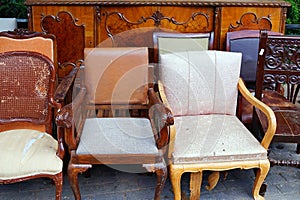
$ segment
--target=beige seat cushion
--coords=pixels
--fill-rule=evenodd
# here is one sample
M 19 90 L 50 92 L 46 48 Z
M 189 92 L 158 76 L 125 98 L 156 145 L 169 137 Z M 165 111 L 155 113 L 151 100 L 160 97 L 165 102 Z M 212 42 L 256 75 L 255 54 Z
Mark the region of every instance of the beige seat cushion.
M 2 180 L 18 178 L 40 174 L 48 174 L 53 175 L 58 173 L 62 171 L 63 162 L 60 158 L 56 156 L 57 146 L 58 144 L 56 140 L 46 133 L 33 130 L 23 129 L 18 129 L 14 130 L 6 131 L 0 133 L 0 179 Z
M 175 148 L 172 155 L 174 164 L 193 163 L 220 162 L 237 161 L 242 161 L 262 159 L 267 159 L 267 152 L 254 137 L 235 116 L 223 115 L 200 115 L 196 116 L 189 116 L 175 117 L 176 136 L 175 143 Z
M 138 118 L 90 118 L 86 120 L 83 130 L 81 138 L 80 143 L 77 149 L 77 154 L 141 154 L 145 154 L 158 155 L 158 150 L 156 146 L 150 122 L 148 119 Z
M 220 113 L 224 114 L 235 115 L 236 109 L 237 89 L 237 85 L 239 78 L 241 59 L 241 53 L 226 52 L 207 50 L 209 51 L 190 51 L 165 54 L 160 55 L 161 66 L 159 72 L 160 79 L 165 87 L 166 96 L 171 107 L 172 111 L 175 116 L 204 114 L 211 113 Z

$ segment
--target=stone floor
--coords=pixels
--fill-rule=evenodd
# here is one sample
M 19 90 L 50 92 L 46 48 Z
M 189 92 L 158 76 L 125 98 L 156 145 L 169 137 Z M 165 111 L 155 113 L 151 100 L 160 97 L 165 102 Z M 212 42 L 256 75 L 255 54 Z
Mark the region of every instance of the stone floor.
M 90 177 L 87 178 L 83 175 L 79 175 L 79 182 L 83 200 L 142 200 L 153 199 L 154 191 L 156 180 L 155 175 L 149 174 L 138 174 L 122 172 L 103 165 L 101 166 L 94 166 L 90 171 Z M 241 170 L 238 169 L 230 171 L 226 180 L 221 180 L 213 191 L 206 191 L 204 186 L 207 184 L 207 178 L 208 172 L 204 173 L 203 182 L 201 189 L 201 199 L 218 200 L 222 199 L 239 200 L 249 200 L 253 199 L 251 193 L 252 186 L 254 181 L 254 175 L 252 170 Z M 293 167 L 283 167 L 275 166 L 271 168 L 266 180 L 268 187 L 265 197 L 266 200 L 283 200 L 300 199 L 300 169 Z M 54 199 L 55 194 L 54 185 L 48 179 L 37 179 L 19 183 L 4 185 L 0 185 L 0 200 L 49 200 Z M 282 144 L 283 149 L 277 148 L 278 144 L 271 145 L 271 152 L 270 156 L 274 158 L 289 159 L 295 159 L 300 160 L 300 155 L 295 154 L 296 144 Z M 67 177 L 68 176 L 64 176 L 63 199 L 74 199 Z M 183 199 L 188 199 L 189 193 L 188 182 L 189 184 L 189 178 L 188 174 L 184 174 L 182 178 L 182 183 Z M 173 195 L 171 185 L 168 179 L 160 199 L 173 199 Z

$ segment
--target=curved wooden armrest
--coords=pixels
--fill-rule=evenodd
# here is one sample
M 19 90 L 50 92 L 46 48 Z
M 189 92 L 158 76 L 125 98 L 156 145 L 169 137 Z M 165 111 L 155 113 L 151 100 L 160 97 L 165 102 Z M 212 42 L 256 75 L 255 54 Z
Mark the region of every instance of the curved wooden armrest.
M 276 123 L 276 118 L 274 113 L 272 109 L 268 106 L 253 96 L 246 87 L 242 79 L 240 77 L 238 84 L 238 88 L 243 97 L 251 104 L 261 111 L 266 115 L 268 123 L 268 127 L 263 138 L 261 142 L 261 144 L 267 151 L 270 144 L 275 133 L 277 124 Z
M 54 95 L 54 99 L 59 102 L 63 102 L 65 99 L 72 86 L 76 77 L 77 73 L 79 70 L 79 68 L 75 65 L 77 64 L 71 63 L 65 63 L 65 65 L 71 65 L 73 68 L 73 70 L 66 76 L 62 79 L 56 90 Z
M 71 128 L 73 124 L 74 120 L 73 114 L 81 105 L 84 99 L 86 93 L 86 89 L 85 88 L 81 88 L 77 96 L 73 99 L 72 103 L 66 105 L 57 111 L 55 120 L 58 127 Z
M 156 140 L 157 146 L 159 149 L 163 147 L 168 144 L 169 140 L 169 134 L 168 129 L 167 127 L 174 124 L 174 119 L 170 110 L 160 101 L 155 92 L 153 88 L 150 88 L 148 91 L 149 98 L 151 107 L 149 109 L 149 116 L 154 134 Z

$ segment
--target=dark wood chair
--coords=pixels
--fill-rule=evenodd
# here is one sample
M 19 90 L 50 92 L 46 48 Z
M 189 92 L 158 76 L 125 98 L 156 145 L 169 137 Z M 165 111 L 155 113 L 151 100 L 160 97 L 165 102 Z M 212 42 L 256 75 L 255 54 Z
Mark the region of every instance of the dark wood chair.
M 244 81 L 246 86 L 250 91 L 254 93 L 256 81 L 256 75 L 258 56 L 259 40 L 260 30 L 239 30 L 241 31 L 227 32 L 226 37 L 226 51 L 235 52 L 242 52 L 242 60 L 240 76 Z M 239 98 L 239 103 L 243 106 L 239 106 L 238 116 L 247 127 L 251 129 L 253 113 L 253 106 L 246 101 L 242 98 Z M 286 99 L 278 95 L 273 95 L 267 91 L 265 91 L 262 101 L 266 103 L 267 102 L 270 106 L 274 102 L 283 101 Z M 282 33 L 269 31 L 268 32 L 269 35 L 282 35 Z M 294 106 L 289 102 L 285 101 L 288 106 Z M 281 90 L 281 86 L 276 89 Z
M 59 11 L 56 16 L 52 15 L 47 15 L 42 17 L 41 23 L 41 27 L 42 31 L 46 33 L 56 35 L 57 45 L 58 76 L 59 80 L 60 80 L 69 74 L 74 68 L 80 64 L 84 57 L 85 39 L 85 29 L 84 25 L 78 25 L 75 19 L 70 12 L 64 11 Z
M 294 89 L 300 84 L 300 67 L 299 63 L 300 55 L 300 36 L 271 36 L 265 31 L 261 31 L 260 37 L 258 62 L 255 94 L 257 98 L 262 99 L 263 93 L 266 89 L 273 93 L 280 95 L 277 91 L 275 87 L 264 88 L 264 83 L 269 83 L 269 85 L 283 84 L 286 88 L 286 96 L 284 101 L 280 101 L 269 106 L 274 110 L 278 124 L 276 132 L 272 142 L 276 142 L 297 143 L 297 153 L 300 153 L 300 123 L 299 119 L 300 115 L 300 109 L 295 106 L 294 107 L 286 106 L 285 101 L 294 102 L 299 91 Z M 300 166 L 300 161 L 277 161 L 273 160 L 271 164 Z M 258 116 L 262 124 L 263 129 L 265 129 L 265 122 L 258 112 Z
M 168 143 L 168 135 L 167 126 L 173 123 L 171 113 L 158 99 L 153 89 L 153 68 L 148 66 L 148 49 L 145 47 L 134 47 L 116 48 L 105 48 L 85 49 L 85 54 L 84 65 L 81 72 L 81 81 L 80 90 L 78 94 L 73 100 L 71 104 L 67 105 L 61 109 L 56 117 L 57 124 L 65 129 L 65 137 L 71 156 L 68 168 L 68 175 L 74 195 L 76 199 L 81 199 L 78 182 L 78 173 L 84 172 L 93 165 L 102 164 L 108 165 L 116 169 L 131 172 L 142 172 L 132 170 L 126 167 L 118 168 L 118 166 L 129 166 L 142 165 L 149 172 L 155 172 L 157 176 L 157 182 L 155 192 L 155 199 L 160 199 L 160 194 L 167 177 L 167 167 L 164 160 L 164 155 L 165 147 Z M 147 110 L 149 114 L 147 118 L 137 117 L 131 111 L 137 109 Z M 112 114 L 105 114 L 106 111 Z
M 61 199 L 63 180 L 63 172 L 62 174 L 64 153 L 63 140 L 63 136 L 59 134 L 54 139 L 53 132 L 53 108 L 59 109 L 61 105 L 54 100 L 55 74 L 55 67 L 52 61 L 47 57 L 39 53 L 27 51 L 11 51 L 9 52 L 0 53 L 0 96 L 1 100 L 0 113 L 0 184 L 8 184 L 27 180 L 31 179 L 44 177 L 52 179 L 55 183 L 57 200 Z
M 268 147 L 275 132 L 276 126 L 276 120 L 273 111 L 267 106 L 255 98 L 247 89 L 244 84 L 243 80 L 239 79 L 242 53 L 206 50 L 200 51 L 187 51 L 167 53 L 160 55 L 159 85 L 159 93 L 163 101 L 170 109 L 174 117 L 174 125 L 170 127 L 169 164 L 169 172 L 174 194 L 176 200 L 182 199 L 181 194 L 181 177 L 183 173 L 190 172 L 190 183 L 191 199 L 199 199 L 203 171 L 212 171 L 208 179 L 209 185 L 206 189 L 211 190 L 216 186 L 219 178 L 219 172 L 238 168 L 243 169 L 258 169 L 252 192 L 254 199 L 263 199 L 259 192 L 261 186 L 269 170 L 270 165 L 267 154 Z M 238 90 L 248 102 L 262 111 L 267 116 L 268 122 L 268 128 L 262 141 L 258 141 L 236 116 Z

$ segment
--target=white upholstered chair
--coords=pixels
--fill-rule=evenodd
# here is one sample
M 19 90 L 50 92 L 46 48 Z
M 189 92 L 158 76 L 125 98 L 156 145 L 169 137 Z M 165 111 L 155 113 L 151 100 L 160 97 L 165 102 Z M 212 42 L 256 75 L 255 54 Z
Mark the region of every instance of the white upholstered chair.
M 17 19 L 15 18 L 0 18 L 0 31 L 11 31 L 17 28 Z
M 160 55 L 159 91 L 164 103 L 170 108 L 174 117 L 174 125 L 170 127 L 169 164 L 169 171 L 175 197 L 176 200 L 181 199 L 181 191 L 180 187 L 181 175 L 185 172 L 191 172 L 191 179 L 190 183 L 191 195 L 191 199 L 199 199 L 200 195 L 200 187 L 202 179 L 202 171 L 207 170 L 215 171 L 210 175 L 209 180 L 210 185 L 207 189 L 212 189 L 217 183 L 219 176 L 219 171 L 223 171 L 236 168 L 248 169 L 251 168 L 258 168 L 258 170 L 253 190 L 253 195 L 255 199 L 264 199 L 259 194 L 259 190 L 269 170 L 270 165 L 267 155 L 267 150 L 276 129 L 276 121 L 273 111 L 268 107 L 253 97 L 246 88 L 243 82 L 239 77 L 241 61 L 241 53 L 214 51 L 207 51 L 185 51 L 174 53 Z M 268 119 L 269 126 L 261 143 L 256 139 L 240 121 L 236 115 L 237 99 L 238 91 L 253 105 L 264 112 Z

